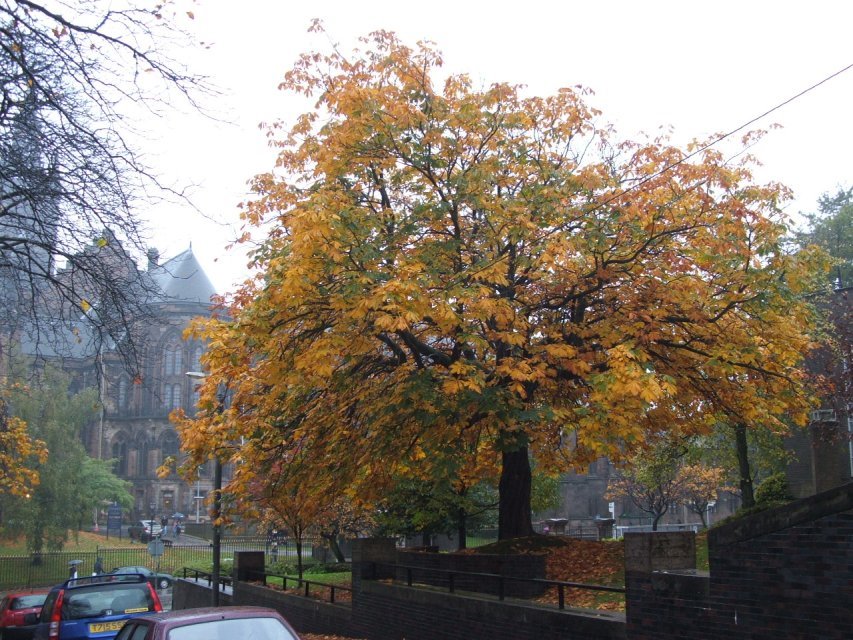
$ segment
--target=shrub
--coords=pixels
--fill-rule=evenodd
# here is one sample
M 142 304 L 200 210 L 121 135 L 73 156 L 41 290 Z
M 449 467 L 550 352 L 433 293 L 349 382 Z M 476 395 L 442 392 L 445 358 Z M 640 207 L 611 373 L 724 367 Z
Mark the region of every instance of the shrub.
M 788 486 L 787 476 L 783 473 L 778 473 L 767 477 L 755 490 L 755 499 L 756 505 L 765 505 L 769 503 L 774 503 L 790 501 L 793 497 Z
M 311 566 L 308 572 L 315 574 L 322 574 L 343 573 L 350 572 L 352 568 L 351 564 L 347 563 L 327 563 L 325 564 L 318 564 Z

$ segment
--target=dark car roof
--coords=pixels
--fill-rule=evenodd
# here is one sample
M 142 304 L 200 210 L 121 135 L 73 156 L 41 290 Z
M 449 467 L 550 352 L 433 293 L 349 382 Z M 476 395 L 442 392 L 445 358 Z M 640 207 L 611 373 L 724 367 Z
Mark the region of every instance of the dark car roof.
M 147 581 L 144 575 L 137 573 L 125 573 L 123 574 L 103 574 L 95 576 L 86 576 L 69 579 L 64 582 L 53 587 L 50 591 L 56 591 L 62 589 L 73 589 L 82 588 L 94 585 L 100 585 L 107 584 L 116 585 L 124 583 L 146 583 Z

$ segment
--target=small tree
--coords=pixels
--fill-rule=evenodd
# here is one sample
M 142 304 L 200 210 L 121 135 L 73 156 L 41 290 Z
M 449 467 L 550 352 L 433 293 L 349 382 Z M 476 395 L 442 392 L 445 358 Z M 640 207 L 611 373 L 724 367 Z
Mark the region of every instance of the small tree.
M 725 471 L 718 467 L 709 467 L 699 464 L 694 464 L 683 466 L 680 472 L 683 479 L 682 486 L 682 496 L 684 503 L 689 510 L 699 515 L 704 529 L 708 527 L 707 514 L 710 502 L 717 500 L 719 491 L 723 486 Z
M 644 451 L 633 458 L 627 466 L 620 471 L 619 475 L 611 480 L 605 497 L 610 500 L 619 499 L 627 499 L 641 511 L 650 515 L 652 519 L 652 530 L 656 531 L 660 520 L 668 511 L 671 505 L 683 499 L 686 480 L 681 471 L 682 461 L 686 451 L 681 443 L 663 442 Z
M 26 422 L 30 435 L 44 442 L 48 454 L 44 456 L 30 456 L 28 467 L 39 476 L 40 482 L 32 491 L 30 497 L 17 503 L 17 513 L 31 551 L 59 550 L 67 540 L 69 531 L 78 530 L 85 514 L 90 514 L 93 507 L 114 500 L 128 506 L 132 501 L 128 483 L 117 478 L 109 468 L 110 461 L 94 460 L 88 457 L 80 439 L 80 429 L 94 414 L 98 405 L 95 390 L 90 389 L 77 393 L 70 393 L 68 375 L 49 366 L 36 378 L 29 379 L 26 385 L 17 384 L 10 393 L 10 404 L 15 414 Z

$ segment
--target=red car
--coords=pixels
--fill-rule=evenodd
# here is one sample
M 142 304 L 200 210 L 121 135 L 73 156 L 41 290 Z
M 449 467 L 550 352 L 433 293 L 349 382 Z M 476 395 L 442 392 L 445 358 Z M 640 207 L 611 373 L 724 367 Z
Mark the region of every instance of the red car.
M 33 637 L 38 615 L 47 596 L 48 590 L 39 591 L 33 591 L 8 593 L 0 601 L 0 640 L 28 640 Z
M 114 640 L 208 640 L 215 638 L 266 640 L 299 640 L 298 635 L 284 618 L 275 610 L 263 607 L 249 606 L 223 606 L 180 610 L 158 613 L 150 613 L 127 620 Z

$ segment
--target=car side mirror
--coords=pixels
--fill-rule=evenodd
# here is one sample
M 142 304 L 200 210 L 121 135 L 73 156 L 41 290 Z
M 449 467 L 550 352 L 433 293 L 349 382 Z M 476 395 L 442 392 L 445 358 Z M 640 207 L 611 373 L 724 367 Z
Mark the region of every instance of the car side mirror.
M 33 625 L 38 623 L 40 614 L 36 613 L 29 613 L 24 616 L 24 625 Z

